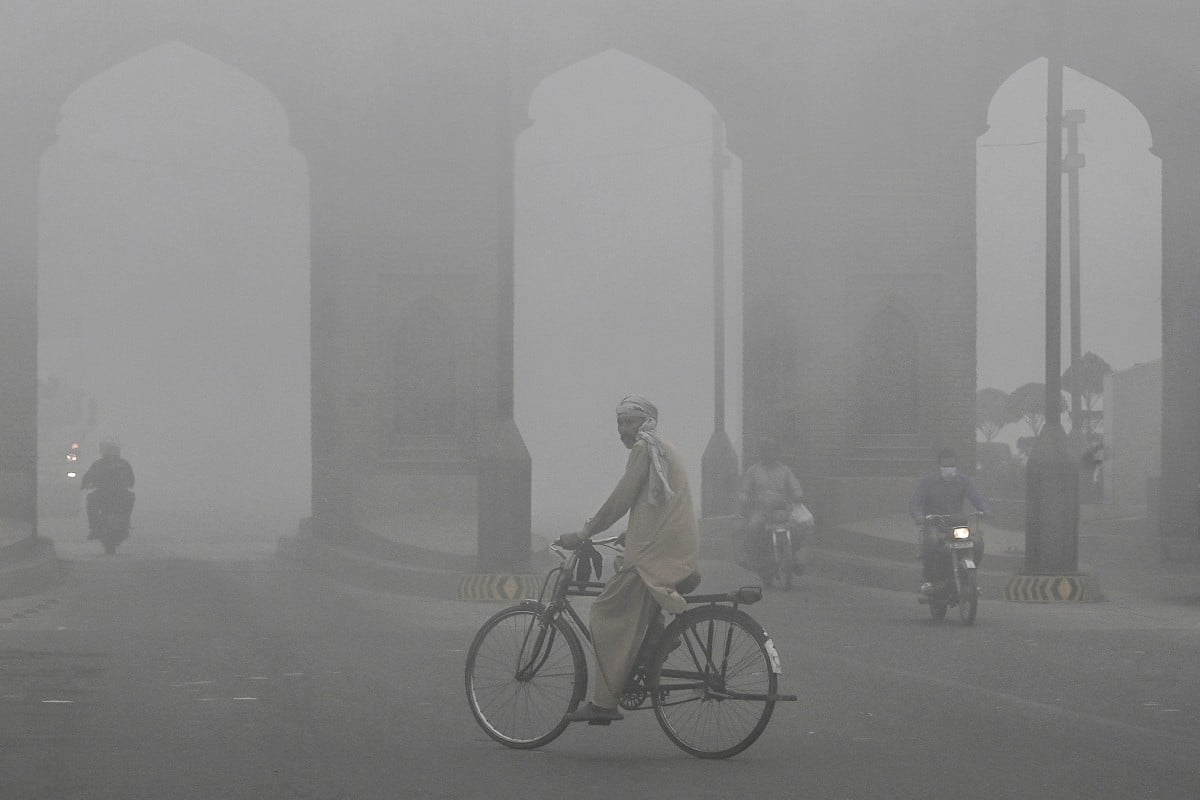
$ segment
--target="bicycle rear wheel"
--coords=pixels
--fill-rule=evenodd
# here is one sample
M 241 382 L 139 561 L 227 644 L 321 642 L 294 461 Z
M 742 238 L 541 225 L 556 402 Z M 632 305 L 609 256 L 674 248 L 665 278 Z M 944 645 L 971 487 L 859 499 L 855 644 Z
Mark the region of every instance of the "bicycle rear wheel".
M 720 606 L 709 606 L 688 611 L 678 617 L 661 636 L 651 671 L 650 690 L 655 714 L 667 737 L 685 752 L 701 758 L 726 758 L 745 750 L 762 734 L 773 712 L 777 690 L 777 660 L 773 645 L 760 625 L 742 611 Z
M 586 660 L 578 637 L 561 618 L 546 623 L 543 607 L 527 604 L 502 610 L 484 623 L 468 649 L 465 673 L 466 694 L 471 711 L 477 722 L 490 737 L 507 746 L 520 749 L 536 748 L 551 741 L 561 734 L 569 723 L 563 717 L 579 705 L 587 691 L 587 671 Z

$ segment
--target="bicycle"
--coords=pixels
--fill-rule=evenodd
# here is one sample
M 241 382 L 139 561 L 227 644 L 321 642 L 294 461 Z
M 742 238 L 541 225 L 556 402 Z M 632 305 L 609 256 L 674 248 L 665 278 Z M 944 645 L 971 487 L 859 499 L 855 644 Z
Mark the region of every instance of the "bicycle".
M 795 701 L 797 696 L 779 694 L 780 659 L 771 639 L 760 624 L 738 606 L 755 604 L 762 596 L 762 587 L 750 586 L 727 593 L 686 595 L 689 607 L 661 629 L 651 628 L 619 702 L 624 711 L 653 709 L 663 731 L 674 744 L 691 755 L 702 758 L 726 758 L 745 750 L 762 734 L 778 701 Z M 550 546 L 562 562 L 548 571 L 537 599 L 527 599 L 492 616 L 477 632 L 467 652 L 465 682 L 468 703 L 475 720 L 491 738 L 510 748 L 533 749 L 555 740 L 569 724 L 564 716 L 577 708 L 588 692 L 588 668 L 581 638 L 591 647 L 590 632 L 568 598 L 597 596 L 604 585 L 578 569 L 582 559 L 600 559 L 596 544 L 617 550 L 617 538 L 600 540 L 586 540 L 572 553 L 554 545 Z

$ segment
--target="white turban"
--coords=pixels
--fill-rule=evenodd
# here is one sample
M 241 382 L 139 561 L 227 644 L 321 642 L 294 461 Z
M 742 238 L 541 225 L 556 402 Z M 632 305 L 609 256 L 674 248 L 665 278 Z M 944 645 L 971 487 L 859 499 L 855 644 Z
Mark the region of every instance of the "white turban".
M 648 486 L 650 504 L 657 506 L 666 498 L 675 495 L 668 481 L 666 466 L 668 459 L 663 445 L 656 432 L 658 416 L 658 410 L 654 404 L 644 397 L 631 395 L 624 398 L 618 405 L 616 410 L 617 416 L 640 417 L 644 420 L 639 428 L 637 439 L 646 442 L 651 457 L 652 465 Z

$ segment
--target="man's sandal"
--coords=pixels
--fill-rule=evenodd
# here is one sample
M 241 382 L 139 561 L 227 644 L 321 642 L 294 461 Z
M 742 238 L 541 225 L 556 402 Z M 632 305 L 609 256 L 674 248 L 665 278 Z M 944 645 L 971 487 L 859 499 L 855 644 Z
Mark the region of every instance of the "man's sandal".
M 608 725 L 612 722 L 624 719 L 623 715 L 616 709 L 606 709 L 589 702 L 586 706 L 566 714 L 565 719 L 569 722 L 586 722 L 591 725 Z

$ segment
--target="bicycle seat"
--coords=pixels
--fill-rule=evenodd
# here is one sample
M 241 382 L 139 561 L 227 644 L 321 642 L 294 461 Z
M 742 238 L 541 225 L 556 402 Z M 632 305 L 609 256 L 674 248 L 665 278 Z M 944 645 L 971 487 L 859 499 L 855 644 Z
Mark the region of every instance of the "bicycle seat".
M 699 571 L 693 571 L 689 576 L 685 578 L 676 585 L 676 591 L 681 595 L 686 595 L 694 591 L 700 585 L 702 578 Z

